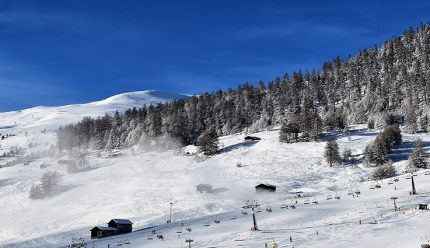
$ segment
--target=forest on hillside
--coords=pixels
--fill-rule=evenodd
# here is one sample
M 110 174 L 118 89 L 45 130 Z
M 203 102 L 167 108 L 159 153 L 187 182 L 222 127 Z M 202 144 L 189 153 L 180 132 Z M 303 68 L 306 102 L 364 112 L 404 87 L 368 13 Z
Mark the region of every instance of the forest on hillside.
M 365 49 L 345 59 L 338 57 L 331 61 L 325 62 L 320 70 L 294 72 L 290 75 L 286 74 L 266 83 L 261 81 L 255 85 L 246 83 L 236 88 L 197 95 L 184 99 L 162 104 L 138 107 L 128 110 L 121 114 L 117 112 L 112 116 L 107 115 L 96 118 L 85 117 L 78 123 L 62 127 L 57 131 L 58 139 L 57 145 L 60 150 L 76 148 L 111 149 L 131 146 L 144 140 L 154 140 L 166 137 L 173 138 L 183 145 L 193 144 L 205 130 L 214 130 L 218 136 L 245 131 L 250 133 L 269 128 L 275 125 L 282 125 L 285 132 L 292 137 L 288 142 L 318 140 L 322 131 L 343 130 L 353 123 L 368 123 L 370 127 L 380 128 L 393 123 L 404 123 L 404 131 L 412 133 L 417 132 L 427 132 L 429 128 L 430 100 L 430 23 L 409 29 L 401 35 L 385 41 L 382 46 Z

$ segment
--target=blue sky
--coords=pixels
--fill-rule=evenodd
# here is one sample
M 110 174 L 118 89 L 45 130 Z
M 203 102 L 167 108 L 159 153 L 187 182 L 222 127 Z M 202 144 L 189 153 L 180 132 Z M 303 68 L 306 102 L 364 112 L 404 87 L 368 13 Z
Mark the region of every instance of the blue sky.
M 411 26 L 416 27 L 421 23 L 430 21 L 430 1 L 419 0 L 399 1 L 238 1 L 204 1 L 94 0 L 0 1 L 0 111 L 14 110 L 40 105 L 50 106 L 85 102 L 102 99 L 115 94 L 136 90 L 157 89 L 190 94 L 234 87 L 243 82 L 255 83 L 261 80 L 268 81 L 279 75 L 299 69 L 306 70 L 319 69 L 323 62 L 338 56 L 345 57 L 369 46 L 380 45 L 383 41 L 401 33 Z

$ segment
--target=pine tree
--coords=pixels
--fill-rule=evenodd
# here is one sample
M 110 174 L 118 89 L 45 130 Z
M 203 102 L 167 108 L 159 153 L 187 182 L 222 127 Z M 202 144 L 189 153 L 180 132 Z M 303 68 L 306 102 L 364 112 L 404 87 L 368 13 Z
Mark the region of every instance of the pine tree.
M 211 129 L 202 133 L 199 137 L 197 142 L 199 147 L 199 151 L 204 153 L 206 155 L 213 155 L 217 153 L 218 151 L 218 138 L 216 132 L 212 129 Z
M 420 139 L 418 139 L 412 152 L 409 157 L 409 167 L 414 168 L 428 168 L 427 155 L 422 146 L 422 140 Z
M 364 154 L 366 164 L 369 165 L 381 165 L 389 161 L 389 152 L 386 143 L 383 139 L 379 134 L 375 140 L 368 145 L 366 146 Z
M 330 166 L 331 167 L 336 164 L 339 164 L 341 161 L 341 157 L 340 157 L 338 145 L 336 141 L 335 140 L 332 140 L 328 141 L 325 147 L 324 156 L 325 157 L 327 162 Z

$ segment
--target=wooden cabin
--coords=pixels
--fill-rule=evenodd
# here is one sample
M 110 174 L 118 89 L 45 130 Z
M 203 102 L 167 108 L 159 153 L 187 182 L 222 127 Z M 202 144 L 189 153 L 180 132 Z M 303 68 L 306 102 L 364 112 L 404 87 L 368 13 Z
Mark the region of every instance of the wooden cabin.
M 108 227 L 114 228 L 118 229 L 117 234 L 132 232 L 132 224 L 133 224 L 130 220 L 124 219 L 112 219 L 112 220 L 108 222 Z
M 133 224 L 130 220 L 124 219 L 113 219 L 107 223 L 109 227 L 103 227 L 97 226 L 90 230 L 91 232 L 91 239 L 96 239 L 115 235 L 132 232 L 132 224 Z
M 244 138 L 245 142 L 250 142 L 257 141 L 261 140 L 261 138 L 253 136 L 247 136 Z
M 276 186 L 267 184 L 260 184 L 256 186 L 255 185 L 256 193 L 263 193 L 267 192 L 271 193 L 276 192 Z
M 421 210 L 428 210 L 428 204 L 422 203 L 423 204 L 418 204 L 418 209 Z
M 105 237 L 109 236 L 116 235 L 118 230 L 116 228 L 108 227 L 103 227 L 97 226 L 90 230 L 91 232 L 91 239 L 96 239 Z

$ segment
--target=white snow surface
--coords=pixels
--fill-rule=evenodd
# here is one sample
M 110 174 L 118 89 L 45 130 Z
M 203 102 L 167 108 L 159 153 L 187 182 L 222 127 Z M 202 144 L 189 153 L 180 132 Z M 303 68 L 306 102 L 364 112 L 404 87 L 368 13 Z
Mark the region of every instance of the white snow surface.
M 112 114 L 116 111 L 122 112 L 130 108 L 137 107 L 141 107 L 144 105 L 154 105 L 178 99 L 186 98 L 189 96 L 169 92 L 154 90 L 148 90 L 144 91 L 140 91 L 124 93 L 110 97 L 104 100 L 83 104 L 75 104 L 56 107 L 49 107 L 39 106 L 23 110 L 0 113 L 0 133 L 10 133 L 16 130 L 37 131 L 44 129 L 56 129 L 62 125 L 79 122 L 85 116 L 97 117 L 106 114 Z
M 340 149 L 350 148 L 358 163 L 330 168 L 323 160 L 324 142 L 311 142 L 288 144 L 278 142 L 278 129 L 252 134 L 259 137 L 262 141 L 247 143 L 243 142 L 244 134 L 231 135 L 220 138 L 221 153 L 211 157 L 203 157 L 197 153 L 196 147 L 190 146 L 177 150 L 164 150 L 160 148 L 137 146 L 116 152 L 121 156 L 108 158 L 106 151 L 90 151 L 87 170 L 77 173 L 67 173 L 66 166 L 61 161 L 73 159 L 69 154 L 63 153 L 32 160 L 29 165 L 19 164 L 13 166 L 0 168 L 0 247 L 67 247 L 73 237 L 84 237 L 89 247 L 163 247 L 188 247 L 184 240 L 193 239 L 192 247 L 265 247 L 266 242 L 271 248 L 274 240 L 281 247 L 386 247 L 389 243 L 401 248 L 418 247 L 429 238 L 430 211 L 421 211 L 416 209 L 417 204 L 430 201 L 430 176 L 421 170 L 415 178 L 418 194 L 410 196 L 411 181 L 403 175 L 399 176 L 400 181 L 389 185 L 390 180 L 381 180 L 382 189 L 369 189 L 376 183 L 368 179 L 372 169 L 364 167 L 361 161 L 364 148 L 379 133 L 366 130 L 363 125 L 353 126 L 349 138 L 345 133 L 337 132 L 330 135 L 338 141 Z M 19 133 L 0 142 L 3 150 L 16 146 L 26 147 L 26 154 L 43 151 L 56 141 L 55 134 L 35 132 L 26 135 Z M 128 218 L 134 223 L 134 231 L 130 234 L 114 236 L 97 240 L 91 240 L 89 230 L 95 226 L 105 226 L 111 218 Z M 31 186 L 38 183 L 46 171 L 57 171 L 63 175 L 61 186 L 53 193 L 40 200 L 29 200 L 29 191 Z M 391 157 L 400 175 L 404 171 L 415 138 L 421 137 L 426 150 L 430 149 L 430 137 L 426 134 L 403 135 L 403 146 L 394 150 Z M 258 200 L 262 210 L 257 212 L 257 220 L 260 231 L 250 231 L 252 220 L 250 209 L 245 216 L 242 208 L 246 200 Z M 278 190 L 273 194 L 256 194 L 254 186 L 260 183 L 276 185 Z M 118 96 L 90 105 L 127 104 L 135 98 Z M 19 115 L 6 114 L 10 121 L 20 127 L 19 132 L 33 127 L 30 122 L 24 123 Z M 213 186 L 213 193 L 200 193 L 196 191 L 197 184 L 209 184 Z M 392 195 L 398 197 L 397 204 L 401 211 L 393 211 Z M 148 239 L 153 231 L 163 235 L 164 239 Z M 172 203 L 172 224 L 165 224 L 169 217 L 170 203 Z M 347 194 L 358 189 L 362 192 L 357 198 Z M 282 204 L 294 204 L 297 209 L 281 208 Z M 38 120 L 38 128 L 44 127 L 43 118 Z M 40 168 L 40 164 L 50 164 L 47 168 Z M 6 162 L 5 158 L 0 158 L 0 165 Z M 300 192 L 302 198 L 296 198 L 296 192 Z M 375 218 L 380 224 L 370 224 Z M 271 208 L 273 212 L 267 212 L 265 208 Z

